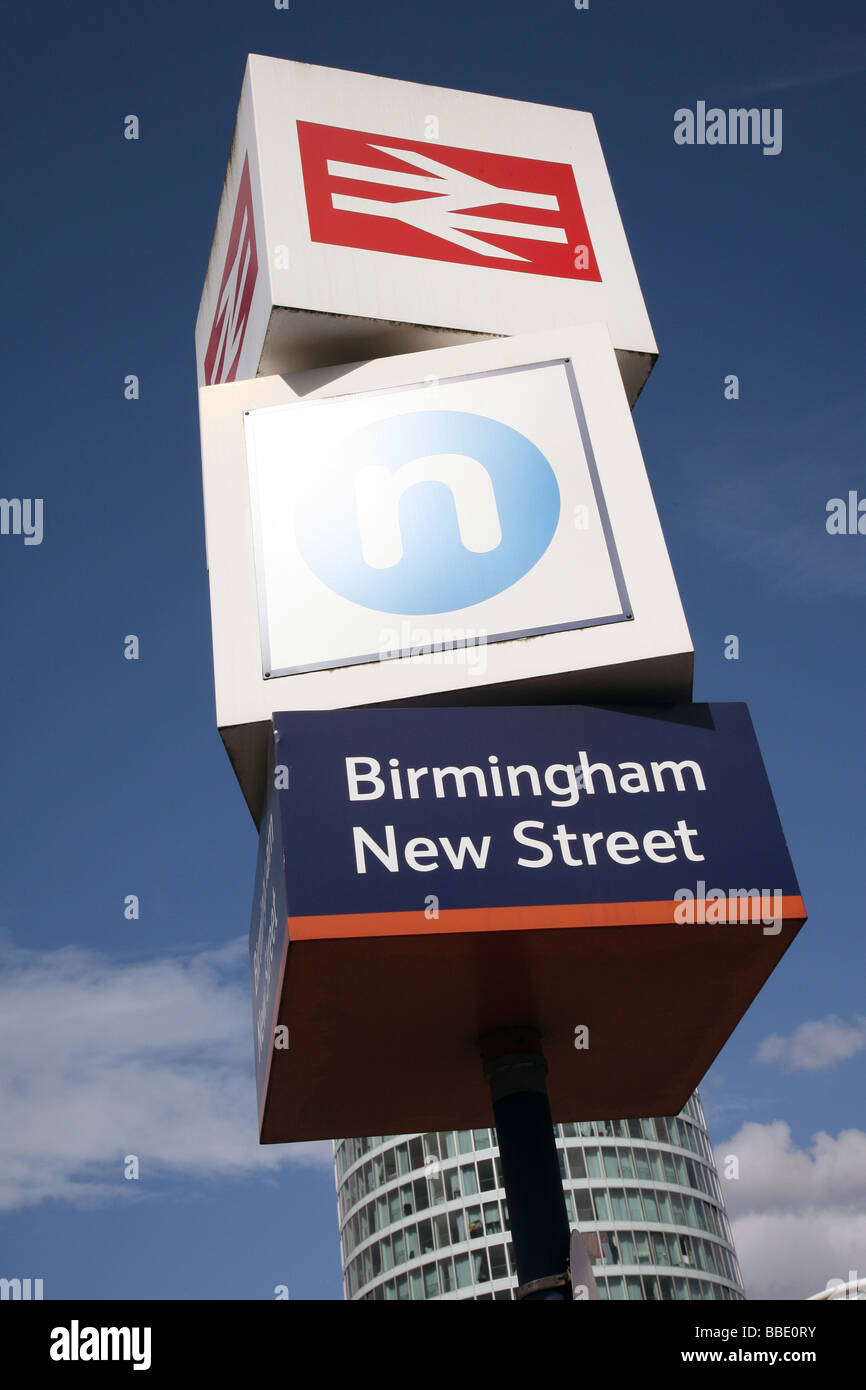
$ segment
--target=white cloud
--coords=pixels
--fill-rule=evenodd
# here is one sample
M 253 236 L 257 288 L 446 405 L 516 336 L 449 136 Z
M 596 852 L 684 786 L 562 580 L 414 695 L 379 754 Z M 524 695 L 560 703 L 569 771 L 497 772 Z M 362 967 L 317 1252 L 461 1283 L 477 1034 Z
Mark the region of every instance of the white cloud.
M 188 958 L 163 957 L 138 963 L 119 962 L 77 947 L 42 953 L 2 945 L 0 992 L 0 1210 L 30 1206 L 52 1198 L 89 1202 L 127 1196 L 140 1185 L 122 1179 L 122 1160 L 127 1153 L 139 1156 L 142 1175 L 213 1177 L 274 1170 L 288 1162 L 331 1164 L 330 1143 L 259 1146 L 257 1136 L 255 1082 L 252 1072 L 252 1025 L 244 939 L 217 950 L 200 952 Z
M 850 1270 L 866 1276 L 866 1133 L 855 1129 L 843 1131 L 835 1138 L 823 1132 L 814 1135 L 808 1149 L 795 1146 L 788 1123 L 779 1121 L 769 1124 L 746 1123 L 729 1142 L 715 1148 L 720 1175 L 724 1175 L 728 1155 L 738 1158 L 739 1178 L 721 1180 L 748 1297 L 754 1299 L 804 1299 L 826 1287 L 830 1279 L 848 1280 Z
M 767 1063 L 780 1063 L 787 1071 L 804 1070 L 819 1070 L 851 1057 L 866 1048 L 866 1018 L 858 1017 L 853 1024 L 848 1024 L 834 1014 L 824 1019 L 804 1022 L 789 1036 L 774 1034 L 764 1039 L 758 1047 L 755 1061 Z

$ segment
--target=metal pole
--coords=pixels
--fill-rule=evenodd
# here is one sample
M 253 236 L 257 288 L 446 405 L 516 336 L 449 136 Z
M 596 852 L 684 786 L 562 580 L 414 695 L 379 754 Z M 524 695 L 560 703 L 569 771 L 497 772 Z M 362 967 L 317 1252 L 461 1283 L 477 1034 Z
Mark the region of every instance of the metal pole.
M 480 1044 L 485 1078 L 491 1092 L 518 1279 L 518 1298 L 522 1301 L 571 1301 L 572 1295 L 568 1275 L 570 1231 L 545 1080 L 547 1069 L 537 1028 L 510 1026 L 485 1035 Z

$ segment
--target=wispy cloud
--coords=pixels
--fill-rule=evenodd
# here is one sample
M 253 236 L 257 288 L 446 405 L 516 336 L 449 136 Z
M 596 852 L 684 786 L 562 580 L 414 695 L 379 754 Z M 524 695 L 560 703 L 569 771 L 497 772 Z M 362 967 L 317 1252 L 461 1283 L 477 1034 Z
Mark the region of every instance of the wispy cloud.
M 858 1016 L 853 1023 L 846 1023 L 834 1014 L 824 1019 L 804 1022 L 789 1036 L 774 1034 L 764 1039 L 758 1047 L 755 1060 L 759 1062 L 781 1064 L 786 1071 L 807 1070 L 811 1071 L 820 1070 L 851 1057 L 866 1049 L 866 1018 Z
M 199 1179 L 274 1170 L 287 1163 L 331 1163 L 329 1143 L 258 1146 L 245 940 L 241 938 L 225 947 L 184 958 L 161 957 L 129 965 L 76 947 L 46 953 L 0 945 L 0 1115 L 0 1208 L 20 1208 L 56 1198 L 78 1203 L 111 1200 L 145 1192 L 147 1177 L 194 1176 Z M 121 1162 L 128 1153 L 138 1155 L 142 1177 L 139 1183 L 124 1181 Z
M 829 63 L 806 72 L 797 73 L 785 76 L 769 77 L 757 80 L 740 89 L 736 95 L 744 97 L 764 93 L 802 88 L 838 81 L 866 71 L 866 62 L 861 60 L 852 62 Z M 854 40 L 856 44 L 862 41 Z
M 847 1280 L 850 1269 L 864 1272 L 863 1261 L 866 1248 L 866 1133 L 852 1128 L 835 1137 L 823 1132 L 814 1135 L 808 1148 L 795 1145 L 788 1123 L 777 1121 L 770 1124 L 745 1123 L 729 1142 L 717 1146 L 715 1151 L 747 1293 L 752 1299 L 802 1299 L 827 1287 L 830 1280 Z M 730 1158 L 737 1158 L 738 1177 L 724 1176 L 735 1168 Z

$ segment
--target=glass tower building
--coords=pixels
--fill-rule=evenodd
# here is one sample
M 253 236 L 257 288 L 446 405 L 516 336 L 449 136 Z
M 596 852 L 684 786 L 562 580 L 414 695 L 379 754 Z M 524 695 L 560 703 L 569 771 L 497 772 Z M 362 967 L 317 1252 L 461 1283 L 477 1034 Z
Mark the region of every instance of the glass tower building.
M 334 1145 L 345 1297 L 351 1299 L 512 1299 L 516 1285 L 507 1208 L 494 1129 L 340 1139 Z M 588 1247 L 601 1299 L 744 1299 L 743 1286 L 700 1099 L 696 1092 L 677 1118 L 587 1122 L 554 1126 L 569 1219 L 579 1228 Z

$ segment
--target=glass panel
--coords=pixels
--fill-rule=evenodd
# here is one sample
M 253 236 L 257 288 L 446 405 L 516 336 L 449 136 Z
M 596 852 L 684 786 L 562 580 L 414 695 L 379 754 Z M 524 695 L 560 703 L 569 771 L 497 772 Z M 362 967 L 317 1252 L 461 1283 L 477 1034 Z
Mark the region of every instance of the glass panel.
M 651 1190 L 647 1188 L 642 1191 L 647 1220 L 655 1222 L 659 1220 L 658 1206 L 655 1193 Z
M 403 1185 L 399 1190 L 399 1194 L 403 1217 L 413 1214 L 414 1210 L 414 1205 L 411 1185 Z
M 389 1208 L 389 1216 L 392 1223 L 401 1219 L 402 1214 L 399 1190 L 395 1189 L 388 1194 Z
M 468 1239 L 474 1239 L 483 1235 L 483 1226 L 480 1206 L 469 1206 L 466 1211 L 468 1234 Z
M 492 1279 L 508 1278 L 508 1267 L 505 1249 L 504 1245 L 495 1245 L 489 1249 L 490 1272 Z
M 461 1194 L 459 1169 L 452 1168 L 445 1171 L 444 1178 L 446 1200 L 451 1200 L 459 1198 Z
M 673 1211 L 669 1193 L 665 1190 L 658 1190 L 657 1197 L 661 1220 L 668 1224 L 673 1224 Z
M 473 1148 L 472 1141 L 472 1131 L 460 1131 L 457 1135 L 458 1152 L 462 1154 L 471 1153 Z
M 644 1275 L 643 1279 L 646 1300 L 660 1300 L 660 1291 L 657 1277 L 654 1275 Z
M 586 1165 L 584 1155 L 581 1149 L 577 1147 L 572 1147 L 567 1150 L 568 1165 L 571 1177 L 575 1179 L 582 1179 L 586 1177 Z
M 625 1231 L 619 1231 L 617 1240 L 619 1259 L 611 1262 L 626 1265 L 630 1265 L 636 1263 L 637 1259 L 635 1251 L 635 1242 L 632 1233 Z
M 472 1256 L 474 1280 L 475 1284 L 482 1284 L 490 1281 L 490 1272 L 487 1252 L 486 1248 L 480 1248 L 472 1252 Z
M 394 1259 L 394 1264 L 399 1265 L 405 1262 L 406 1257 L 405 1248 L 405 1236 L 404 1232 L 398 1232 L 393 1235 L 392 1240 Z
M 423 1145 L 426 1162 L 432 1159 L 436 1159 L 440 1158 L 438 1139 L 437 1133 L 427 1133 L 424 1137 Z
M 634 1139 L 640 1139 L 642 1136 L 642 1130 L 640 1120 L 636 1119 L 630 1119 L 628 1122 L 628 1132 L 630 1137 Z
M 602 1189 L 593 1189 L 593 1196 L 598 1220 L 603 1221 L 609 1221 L 611 1218 L 611 1210 L 607 1192 Z
M 600 1153 L 597 1148 L 586 1148 L 585 1154 L 587 1169 L 590 1176 L 598 1178 L 602 1176 Z
M 643 1299 L 643 1293 L 640 1276 L 626 1276 L 627 1299 L 632 1300 L 639 1300 Z
M 383 1264 L 383 1269 L 388 1270 L 392 1268 L 394 1264 L 391 1239 L 390 1237 L 385 1237 L 381 1243 L 382 1258 Z
M 440 1151 L 443 1158 L 456 1156 L 456 1148 L 454 1132 L 450 1131 L 440 1133 Z
M 627 1192 L 627 1198 L 629 1214 L 630 1219 L 637 1221 L 644 1221 L 644 1215 L 640 1192 L 636 1189 L 629 1189 Z
M 655 1126 L 653 1119 L 640 1119 L 641 1127 L 645 1138 L 649 1140 L 655 1140 L 657 1137 Z
M 614 1232 L 600 1232 L 599 1237 L 604 1263 L 608 1265 L 621 1263 L 621 1259 L 618 1238 Z
M 410 1295 L 412 1299 L 422 1300 L 424 1296 L 423 1279 L 421 1268 L 410 1271 Z
M 399 1174 L 407 1174 L 410 1170 L 408 1148 L 407 1144 L 402 1144 L 396 1147 L 397 1166 Z
M 384 1297 L 386 1301 L 392 1300 L 396 1300 L 396 1288 L 394 1280 L 388 1280 L 384 1286 Z
M 665 1235 L 659 1232 L 653 1232 L 651 1238 L 655 1264 L 664 1265 L 669 1263 Z
M 674 1287 L 674 1282 L 671 1276 L 659 1276 L 659 1281 L 662 1300 L 673 1300 L 675 1296 Z
M 652 1176 L 655 1181 L 665 1181 L 665 1173 L 662 1153 L 658 1150 L 649 1150 L 648 1155 L 651 1167 Z
M 414 1180 L 412 1186 L 414 1205 L 415 1211 L 422 1211 L 428 1208 L 430 1204 L 429 1199 L 426 1179 L 422 1177 Z
M 575 1208 L 575 1219 L 579 1222 L 593 1221 L 595 1217 L 591 1196 L 588 1188 L 574 1189 L 573 1195 Z M 598 1219 L 606 1219 L 601 1217 Z
M 488 1129 L 477 1129 L 473 1131 L 474 1146 L 476 1150 L 484 1150 L 491 1148 L 490 1139 L 490 1133 Z
M 478 1162 L 478 1173 L 480 1189 L 482 1192 L 494 1190 L 497 1185 L 494 1170 L 493 1162 L 489 1159 L 485 1159 Z
M 601 1150 L 605 1176 L 618 1179 L 620 1175 L 619 1166 L 617 1160 L 616 1149 L 606 1147 Z
M 624 1178 L 634 1178 L 636 1175 L 633 1150 L 623 1147 L 618 1150 L 619 1161 L 621 1173 Z
M 424 1284 L 423 1297 L 428 1300 L 437 1298 L 439 1293 L 439 1283 L 437 1275 L 437 1271 L 435 1263 L 431 1263 L 424 1266 L 422 1271 Z
M 463 1193 L 466 1195 L 475 1195 L 478 1191 L 478 1185 L 476 1173 L 474 1165 L 470 1164 L 461 1166 L 460 1171 L 462 1182 Z
M 385 1151 L 383 1155 L 383 1159 L 385 1172 L 385 1180 L 389 1181 L 397 1176 L 397 1168 L 396 1151 L 392 1148 Z
M 645 1231 L 636 1231 L 634 1234 L 635 1245 L 636 1249 L 637 1263 L 642 1264 L 650 1264 L 652 1261 L 648 1233 Z
M 423 1254 L 430 1253 L 434 1248 L 434 1242 L 432 1222 L 428 1219 L 419 1223 L 418 1231 L 421 1253 Z
M 405 1232 L 406 1250 L 406 1259 L 410 1260 L 418 1257 L 421 1253 L 419 1243 L 417 1227 L 413 1225 L 407 1228 Z
M 471 1272 L 469 1256 L 466 1252 L 454 1256 L 454 1266 L 457 1288 L 467 1287 L 471 1285 Z
M 443 1215 L 433 1217 L 433 1227 L 437 1248 L 444 1249 L 448 1247 L 451 1242 L 450 1237 L 447 1217 Z
M 614 1221 L 623 1221 L 627 1219 L 627 1207 L 624 1190 L 620 1189 L 610 1189 L 610 1196 Z
M 410 1296 L 409 1291 L 409 1285 L 408 1276 L 404 1274 L 398 1277 L 396 1284 L 398 1300 L 408 1300 Z
M 452 1262 L 450 1257 L 438 1262 L 438 1268 L 441 1292 L 446 1293 L 451 1291 L 456 1287 Z
M 444 1195 L 444 1184 L 441 1174 L 431 1174 L 428 1179 L 428 1185 L 431 1205 L 436 1205 L 440 1204 L 445 1200 Z
M 485 1227 L 486 1233 L 490 1235 L 501 1233 L 502 1229 L 498 1202 L 486 1203 L 483 1208 Z
M 626 1296 L 624 1279 L 620 1276 L 608 1276 L 609 1297 L 613 1300 L 625 1300 Z
M 449 1212 L 448 1220 L 450 1225 L 451 1239 L 451 1243 L 456 1244 L 467 1239 L 466 1233 L 465 1214 L 463 1210 Z
M 424 1161 L 423 1146 L 421 1137 L 414 1137 L 409 1142 L 408 1148 L 411 1168 L 415 1169 L 423 1166 Z

